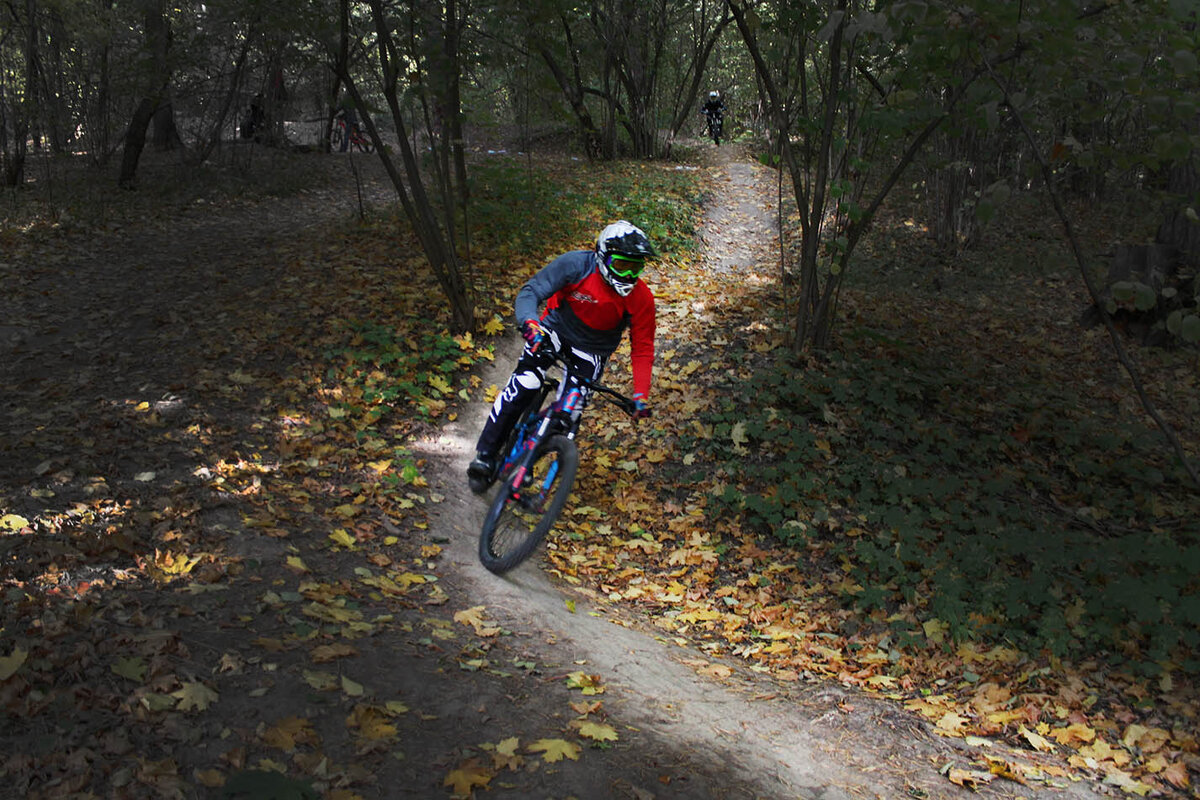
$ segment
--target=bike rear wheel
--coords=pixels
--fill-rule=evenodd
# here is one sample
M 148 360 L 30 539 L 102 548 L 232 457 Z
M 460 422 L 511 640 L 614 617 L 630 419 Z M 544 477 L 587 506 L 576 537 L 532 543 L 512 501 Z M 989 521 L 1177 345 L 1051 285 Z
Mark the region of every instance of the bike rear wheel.
M 500 574 L 518 565 L 530 555 L 553 526 L 567 502 L 578 468 L 578 453 L 575 442 L 562 435 L 554 435 L 541 444 L 523 476 L 518 469 L 504 476 L 483 524 L 479 544 L 479 559 L 488 570 Z

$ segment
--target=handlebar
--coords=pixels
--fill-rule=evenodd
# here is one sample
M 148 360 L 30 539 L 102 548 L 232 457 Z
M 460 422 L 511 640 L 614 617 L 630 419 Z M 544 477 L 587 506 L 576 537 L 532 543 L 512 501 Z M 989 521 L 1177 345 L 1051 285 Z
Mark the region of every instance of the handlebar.
M 564 366 L 569 374 L 575 377 L 579 382 L 598 394 L 605 400 L 618 408 L 628 415 L 632 417 L 637 410 L 636 401 L 611 388 L 580 374 L 573 369 L 573 364 L 560 353 L 556 351 L 553 354 L 553 362 Z

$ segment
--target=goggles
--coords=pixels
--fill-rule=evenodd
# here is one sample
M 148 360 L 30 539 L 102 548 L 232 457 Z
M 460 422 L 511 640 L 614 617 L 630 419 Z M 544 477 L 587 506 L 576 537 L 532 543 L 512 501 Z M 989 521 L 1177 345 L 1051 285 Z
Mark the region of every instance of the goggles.
M 611 253 L 606 256 L 605 263 L 607 269 L 617 277 L 631 281 L 637 278 L 643 270 L 645 265 L 645 259 L 641 257 L 630 257 L 615 253 Z

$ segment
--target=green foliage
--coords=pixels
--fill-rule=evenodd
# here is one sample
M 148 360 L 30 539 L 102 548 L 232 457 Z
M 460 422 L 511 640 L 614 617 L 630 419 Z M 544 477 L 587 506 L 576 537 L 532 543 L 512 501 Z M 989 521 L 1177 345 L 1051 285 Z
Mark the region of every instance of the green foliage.
M 643 228 L 659 252 L 665 255 L 684 255 L 693 249 L 700 195 L 697 172 L 667 165 L 632 162 L 606 163 L 602 169 L 587 169 L 573 163 L 569 170 L 532 171 L 516 159 L 494 158 L 473 168 L 472 221 L 480 236 L 499 247 L 503 254 L 518 255 L 539 264 L 566 249 L 590 247 L 602 226 L 623 217 Z
M 1184 280 L 1181 286 L 1164 286 L 1160 292 L 1139 281 L 1116 281 L 1110 287 L 1105 306 L 1109 314 L 1125 311 L 1139 313 L 1154 312 L 1149 317 L 1157 329 L 1164 329 L 1173 337 L 1175 342 L 1190 346 L 1200 343 L 1200 276 L 1195 276 L 1188 280 Z
M 346 345 L 328 349 L 324 356 L 329 365 L 326 376 L 327 384 L 342 386 L 344 391 L 361 398 L 362 402 L 348 405 L 348 410 L 365 406 L 370 409 L 368 423 L 375 423 L 388 408 L 414 406 L 417 411 L 424 411 L 421 401 L 431 396 L 439 397 L 447 393 L 437 386 L 447 386 L 448 377 L 458 370 L 462 349 L 452 336 L 443 331 L 434 332 L 428 331 L 415 336 L 374 321 L 344 323 L 350 340 Z
M 253 798 L 255 800 L 316 800 L 320 795 L 309 782 L 291 778 L 275 772 L 260 770 L 251 770 L 237 773 L 231 777 L 222 789 L 221 796 L 224 800 L 237 800 Z
M 740 417 L 756 460 L 724 453 L 740 483 L 726 487 L 718 500 L 789 545 L 820 546 L 849 566 L 853 579 L 867 589 L 856 599 L 867 607 L 913 603 L 922 616 L 944 620 L 956 636 L 1013 640 L 1030 648 L 1079 657 L 1104 650 L 1148 665 L 1179 657 L 1187 670 L 1200 673 L 1200 661 L 1187 655 L 1200 639 L 1195 597 L 1200 588 L 1200 538 L 1192 527 L 1187 496 L 1174 494 L 1185 476 L 1157 462 L 1155 432 L 1094 417 L 1076 388 L 1024 383 L 945 353 L 870 346 L 833 358 L 824 368 L 802 372 L 776 369 L 759 375 L 740 392 L 756 402 L 711 419 L 719 435 Z

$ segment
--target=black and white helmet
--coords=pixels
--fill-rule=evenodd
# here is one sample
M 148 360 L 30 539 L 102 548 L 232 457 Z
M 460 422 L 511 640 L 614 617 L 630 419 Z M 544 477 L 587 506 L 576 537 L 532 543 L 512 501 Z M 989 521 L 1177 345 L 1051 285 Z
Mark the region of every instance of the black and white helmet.
M 607 226 L 598 237 L 595 250 L 598 266 L 602 276 L 619 295 L 628 296 L 635 286 L 648 258 L 652 258 L 657 255 L 643 231 L 626 220 L 620 220 Z
M 717 100 L 719 97 L 719 93 L 715 90 L 711 91 L 709 95 L 710 100 Z

